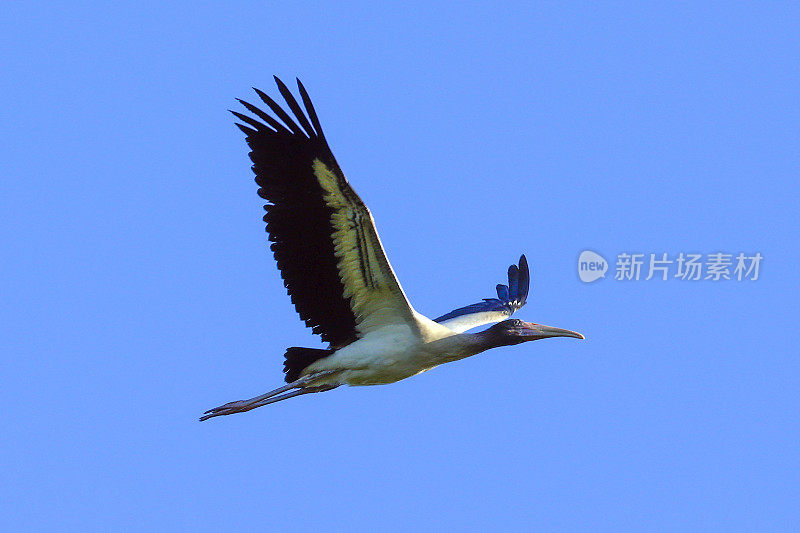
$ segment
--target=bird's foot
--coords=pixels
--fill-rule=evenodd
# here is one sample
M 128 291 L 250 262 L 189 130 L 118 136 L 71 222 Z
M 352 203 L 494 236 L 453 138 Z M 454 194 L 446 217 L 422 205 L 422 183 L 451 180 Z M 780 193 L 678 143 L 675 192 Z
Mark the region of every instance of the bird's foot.
M 249 400 L 240 400 L 227 403 L 221 406 L 206 411 L 200 419 L 202 421 L 213 417 L 227 415 L 246 411 L 252 409 L 253 407 L 248 408 Z
M 217 416 L 221 416 L 248 411 L 259 407 L 304 394 L 327 391 L 337 387 L 339 384 L 327 384 L 316 386 L 310 386 L 314 380 L 334 374 L 339 371 L 324 371 L 305 376 L 293 382 L 256 397 L 246 400 L 233 401 L 207 411 L 200 418 L 200 422 Z

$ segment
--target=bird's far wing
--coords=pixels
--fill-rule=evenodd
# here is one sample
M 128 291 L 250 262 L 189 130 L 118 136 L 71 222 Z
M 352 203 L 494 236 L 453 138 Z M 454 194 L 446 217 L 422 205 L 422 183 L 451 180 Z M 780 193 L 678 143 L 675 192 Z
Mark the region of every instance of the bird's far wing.
M 267 200 L 265 220 L 273 252 L 286 287 L 299 315 L 312 330 L 333 346 L 343 346 L 370 331 L 386 324 L 404 323 L 417 327 L 413 311 L 386 257 L 369 210 L 347 182 L 326 141 L 313 106 L 302 84 L 297 82 L 307 116 L 285 85 L 276 77 L 276 83 L 296 121 L 272 99 L 261 91 L 255 90 L 280 121 L 245 101 L 239 100 L 257 119 L 237 112 L 232 113 L 244 124 L 236 124 L 246 135 L 260 196 Z
M 498 298 L 485 299 L 481 302 L 457 309 L 435 319 L 439 323 L 458 333 L 484 324 L 502 321 L 509 317 L 526 303 L 529 289 L 529 271 L 526 256 L 522 255 L 519 261 L 519 265 L 511 265 L 508 270 L 508 286 L 501 284 L 496 285 Z

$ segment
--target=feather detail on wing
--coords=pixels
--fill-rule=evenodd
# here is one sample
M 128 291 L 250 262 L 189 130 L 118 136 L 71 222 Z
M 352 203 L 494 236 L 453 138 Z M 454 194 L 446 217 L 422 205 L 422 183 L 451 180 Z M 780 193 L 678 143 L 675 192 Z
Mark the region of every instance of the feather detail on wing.
M 403 323 L 415 326 L 414 313 L 385 255 L 370 212 L 348 183 L 329 148 L 313 106 L 302 84 L 297 82 L 307 116 L 291 93 L 279 79 L 275 78 L 280 91 L 297 122 L 272 99 L 261 91 L 255 90 L 280 121 L 249 103 L 239 100 L 257 119 L 233 112 L 244 124 L 236 124 L 246 135 L 260 196 L 267 200 L 265 220 L 272 250 L 288 292 L 301 318 L 332 347 L 342 347 L 381 325 Z
M 353 190 L 338 167 L 331 169 L 319 160 L 315 160 L 313 168 L 320 185 L 326 192 L 324 199 L 332 211 L 331 222 L 333 229 L 334 252 L 339 259 L 338 266 L 340 278 L 344 286 L 344 297 L 350 299 L 350 305 L 356 317 L 356 326 L 361 335 L 387 324 L 407 323 L 415 326 L 413 310 L 402 289 L 385 254 L 370 211 Z
M 519 261 L 519 265 L 511 265 L 508 270 L 508 286 L 501 284 L 496 285 L 498 298 L 485 299 L 481 302 L 469 305 L 452 311 L 435 319 L 435 321 L 459 333 L 478 326 L 490 323 L 499 322 L 508 318 L 517 310 L 525 305 L 529 289 L 529 271 L 526 256 L 522 255 Z

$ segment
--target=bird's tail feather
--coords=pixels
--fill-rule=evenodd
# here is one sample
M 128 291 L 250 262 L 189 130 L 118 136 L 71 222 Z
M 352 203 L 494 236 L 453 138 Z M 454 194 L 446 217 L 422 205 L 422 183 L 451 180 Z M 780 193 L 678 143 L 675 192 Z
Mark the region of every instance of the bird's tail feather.
M 289 347 L 285 354 L 284 371 L 286 375 L 285 380 L 288 383 L 294 382 L 299 378 L 302 371 L 311 364 L 318 360 L 333 354 L 333 350 L 327 349 L 320 349 L 300 347 Z

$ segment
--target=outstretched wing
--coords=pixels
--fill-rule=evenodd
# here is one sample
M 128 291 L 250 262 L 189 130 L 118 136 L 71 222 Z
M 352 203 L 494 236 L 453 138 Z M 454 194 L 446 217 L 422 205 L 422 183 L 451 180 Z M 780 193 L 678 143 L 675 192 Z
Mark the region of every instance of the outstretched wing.
M 457 309 L 435 319 L 439 323 L 458 333 L 484 324 L 498 322 L 506 319 L 525 304 L 529 289 L 529 271 L 526 256 L 522 255 L 519 261 L 519 265 L 511 265 L 508 270 L 508 286 L 501 284 L 496 285 L 498 298 L 485 299 L 481 302 Z
M 347 182 L 326 141 L 313 106 L 303 85 L 297 81 L 306 114 L 286 86 L 276 77 L 278 87 L 296 121 L 270 97 L 256 89 L 257 93 L 275 115 L 276 119 L 250 103 L 239 100 L 257 119 L 237 112 L 232 112 L 242 123 L 237 125 L 246 135 L 260 196 L 266 200 L 264 220 L 273 252 L 286 287 L 296 310 L 309 327 L 334 347 L 344 346 L 370 331 L 385 324 L 404 323 L 414 326 L 413 311 L 386 257 L 369 210 Z

